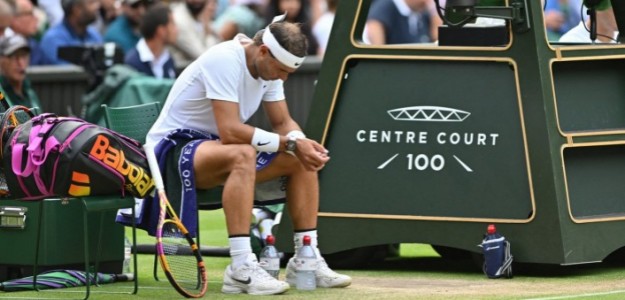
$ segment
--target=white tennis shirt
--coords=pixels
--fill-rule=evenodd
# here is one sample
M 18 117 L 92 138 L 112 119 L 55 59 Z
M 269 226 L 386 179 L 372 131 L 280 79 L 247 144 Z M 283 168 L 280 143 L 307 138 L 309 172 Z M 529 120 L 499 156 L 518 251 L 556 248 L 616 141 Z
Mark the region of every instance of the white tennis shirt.
M 239 118 L 241 122 L 246 122 L 258 109 L 262 101 L 279 101 L 285 99 L 282 80 L 268 81 L 253 78 L 247 68 L 245 53 L 243 46 L 253 40 L 239 33 L 233 40 L 224 42 L 210 48 L 196 60 L 189 65 L 185 69 L 176 80 L 169 93 L 160 115 L 147 135 L 146 144 L 155 145 L 170 132 L 176 129 L 183 128 L 200 130 L 219 135 L 214 115 L 212 99 L 235 102 L 239 104 Z

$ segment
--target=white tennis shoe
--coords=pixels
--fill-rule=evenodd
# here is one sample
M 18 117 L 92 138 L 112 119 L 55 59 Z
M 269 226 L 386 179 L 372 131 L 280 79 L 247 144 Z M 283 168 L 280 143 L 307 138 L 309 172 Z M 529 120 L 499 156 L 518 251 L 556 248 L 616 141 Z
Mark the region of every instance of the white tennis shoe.
M 343 274 L 340 274 L 330 269 L 326 262 L 324 258 L 319 258 L 317 262 L 317 268 L 315 272 L 316 278 L 317 287 L 328 288 L 335 288 L 346 287 L 350 285 L 352 281 L 351 277 Z M 295 258 L 291 258 L 287 263 L 286 274 L 286 280 L 290 286 L 296 286 L 296 265 L 293 260 Z
M 249 261 L 235 269 L 232 268 L 232 265 L 228 265 L 225 271 L 222 289 L 222 292 L 228 294 L 233 294 L 246 293 L 252 295 L 267 295 L 280 294 L 286 292 L 289 288 L 289 284 L 283 281 L 279 281 L 270 275 L 263 269 L 259 265 L 254 255 L 254 259 Z

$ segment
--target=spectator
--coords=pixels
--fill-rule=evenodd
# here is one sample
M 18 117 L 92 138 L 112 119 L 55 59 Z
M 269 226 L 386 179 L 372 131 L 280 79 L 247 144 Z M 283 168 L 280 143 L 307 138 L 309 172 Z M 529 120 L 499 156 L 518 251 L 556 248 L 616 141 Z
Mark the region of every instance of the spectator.
M 158 4 L 149 8 L 142 19 L 140 27 L 140 31 L 143 38 L 139 40 L 136 47 L 126 54 L 125 63 L 131 66 L 140 72 L 153 77 L 174 79 L 176 77 L 175 66 L 167 47 L 175 42 L 177 34 L 177 28 L 174 22 L 171 10 L 168 6 L 162 4 Z
M 436 26 L 438 18 L 433 17 L 429 7 L 427 0 L 377 0 L 371 5 L 366 25 L 366 31 L 365 38 L 369 43 L 374 45 L 416 43 L 426 43 L 436 41 Z
M 29 66 L 30 54 L 30 48 L 27 40 L 21 35 L 16 34 L 12 36 L 3 38 L 0 42 L 0 77 L 0 84 L 5 92 L 5 95 L 8 99 L 10 105 L 22 105 L 30 108 L 35 107 L 41 108 L 40 101 L 26 76 L 26 70 Z
M 104 40 L 107 42 L 114 42 L 123 49 L 124 53 L 127 53 L 134 48 L 141 37 L 139 31 L 139 27 L 141 19 L 145 13 L 146 8 L 149 4 L 150 0 L 124 0 L 122 4 L 122 14 L 117 17 L 108 27 L 104 35 Z
M 235 37 L 238 33 L 242 33 L 248 36 L 252 36 L 265 25 L 265 21 L 262 16 L 265 9 L 264 0 L 234 0 L 234 5 L 228 7 L 220 17 L 215 21 L 214 28 L 223 41 L 230 40 Z
M 563 34 L 580 23 L 581 19 L 581 13 L 586 14 L 585 9 L 582 13 L 582 0 L 546 0 L 544 16 L 544 20 L 547 31 L 548 39 L 551 40 L 558 40 L 562 34 Z
M 184 0 L 186 1 L 171 4 L 171 7 L 177 27 L 185 30 L 180 30 L 175 44 L 171 46 L 171 51 L 178 68 L 182 68 L 198 57 L 212 46 L 220 42 L 221 40 L 215 31 L 214 32 L 212 26 L 217 6 L 217 0 Z
M 100 33 L 104 34 L 109 25 L 121 14 L 121 6 L 117 0 L 101 0 L 101 7 L 97 15 L 97 19 L 95 23 L 95 26 Z
M 288 22 L 301 24 L 301 31 L 306 35 L 308 42 L 308 48 L 307 50 L 310 55 L 317 55 L 319 48 L 319 46 L 312 33 L 312 23 L 310 15 L 310 0 L 270 0 L 267 10 L 266 17 L 266 24 L 270 24 L 274 16 L 286 13 L 286 21 Z
M 63 22 L 49 29 L 44 35 L 41 41 L 45 57 L 52 64 L 68 64 L 67 61 L 58 58 L 58 51 L 59 47 L 68 46 L 74 46 L 101 45 L 103 41 L 101 36 L 95 28 L 88 26 L 96 20 L 96 14 L 100 6 L 99 0 L 62 0 L 63 7 L 65 15 Z
M 309 13 L 311 17 L 312 24 L 314 24 L 318 21 L 321 16 L 329 10 L 328 4 L 326 0 L 310 0 L 310 11 Z
M 217 6 L 214 17 L 216 17 L 215 18 L 219 16 L 230 6 L 231 2 L 230 0 L 217 0 Z
M 0 37 L 3 37 L 7 35 L 7 30 L 11 24 L 14 16 L 14 9 L 11 5 L 7 0 L 0 0 Z
M 319 46 L 318 55 L 323 55 L 325 52 L 329 38 L 335 16 L 336 10 L 337 5 L 339 0 L 326 0 L 327 4 L 327 11 L 321 15 L 319 19 L 314 23 L 312 30 L 313 35 Z
M 15 0 L 16 10 L 10 29 L 17 34 L 24 36 L 28 41 L 30 49 L 30 65 L 44 65 L 48 63 L 40 46 L 39 42 L 35 37 L 39 34 L 38 21 L 34 13 L 34 6 L 30 0 Z
M 62 5 L 62 0 L 38 0 L 37 5 L 44 11 L 48 21 L 50 27 L 54 27 L 62 22 L 64 18 L 64 11 Z
M 604 9 L 598 9 L 596 12 L 597 18 L 597 38 L 596 42 L 603 43 L 616 43 L 615 34 L 618 30 L 616 20 L 611 6 Z M 590 19 L 585 21 L 581 21 L 579 25 L 573 28 L 563 35 L 559 40 L 560 42 L 571 43 L 590 43 L 594 42 L 590 38 L 590 31 L 586 28 L 590 28 Z

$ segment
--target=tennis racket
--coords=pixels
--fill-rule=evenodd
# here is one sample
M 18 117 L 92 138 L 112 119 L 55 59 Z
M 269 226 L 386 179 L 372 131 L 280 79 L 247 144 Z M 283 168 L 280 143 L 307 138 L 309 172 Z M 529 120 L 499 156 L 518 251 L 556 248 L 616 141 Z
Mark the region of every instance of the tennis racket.
M 148 162 L 159 198 L 160 209 L 159 220 L 156 233 L 156 249 L 162 269 L 163 269 L 168 280 L 175 289 L 183 296 L 189 298 L 200 298 L 206 293 L 207 287 L 207 278 L 205 266 L 198 247 L 186 228 L 182 223 L 169 202 L 165 192 L 164 185 L 156 157 L 153 148 L 144 146 Z M 168 214 L 169 218 L 165 218 Z

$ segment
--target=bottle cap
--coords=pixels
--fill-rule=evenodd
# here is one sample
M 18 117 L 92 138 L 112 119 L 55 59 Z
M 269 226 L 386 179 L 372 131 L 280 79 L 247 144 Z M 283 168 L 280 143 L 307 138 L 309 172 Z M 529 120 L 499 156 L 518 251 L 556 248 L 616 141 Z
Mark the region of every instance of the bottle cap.
M 275 239 L 273 235 L 268 235 L 266 238 L 266 244 L 269 245 L 274 245 L 275 243 Z
M 493 224 L 489 224 L 491 225 L 488 225 L 487 229 L 487 233 L 490 234 L 494 234 L 496 231 L 495 225 Z
M 311 240 L 310 236 L 306 235 L 303 238 L 303 245 L 309 245 L 311 244 Z

